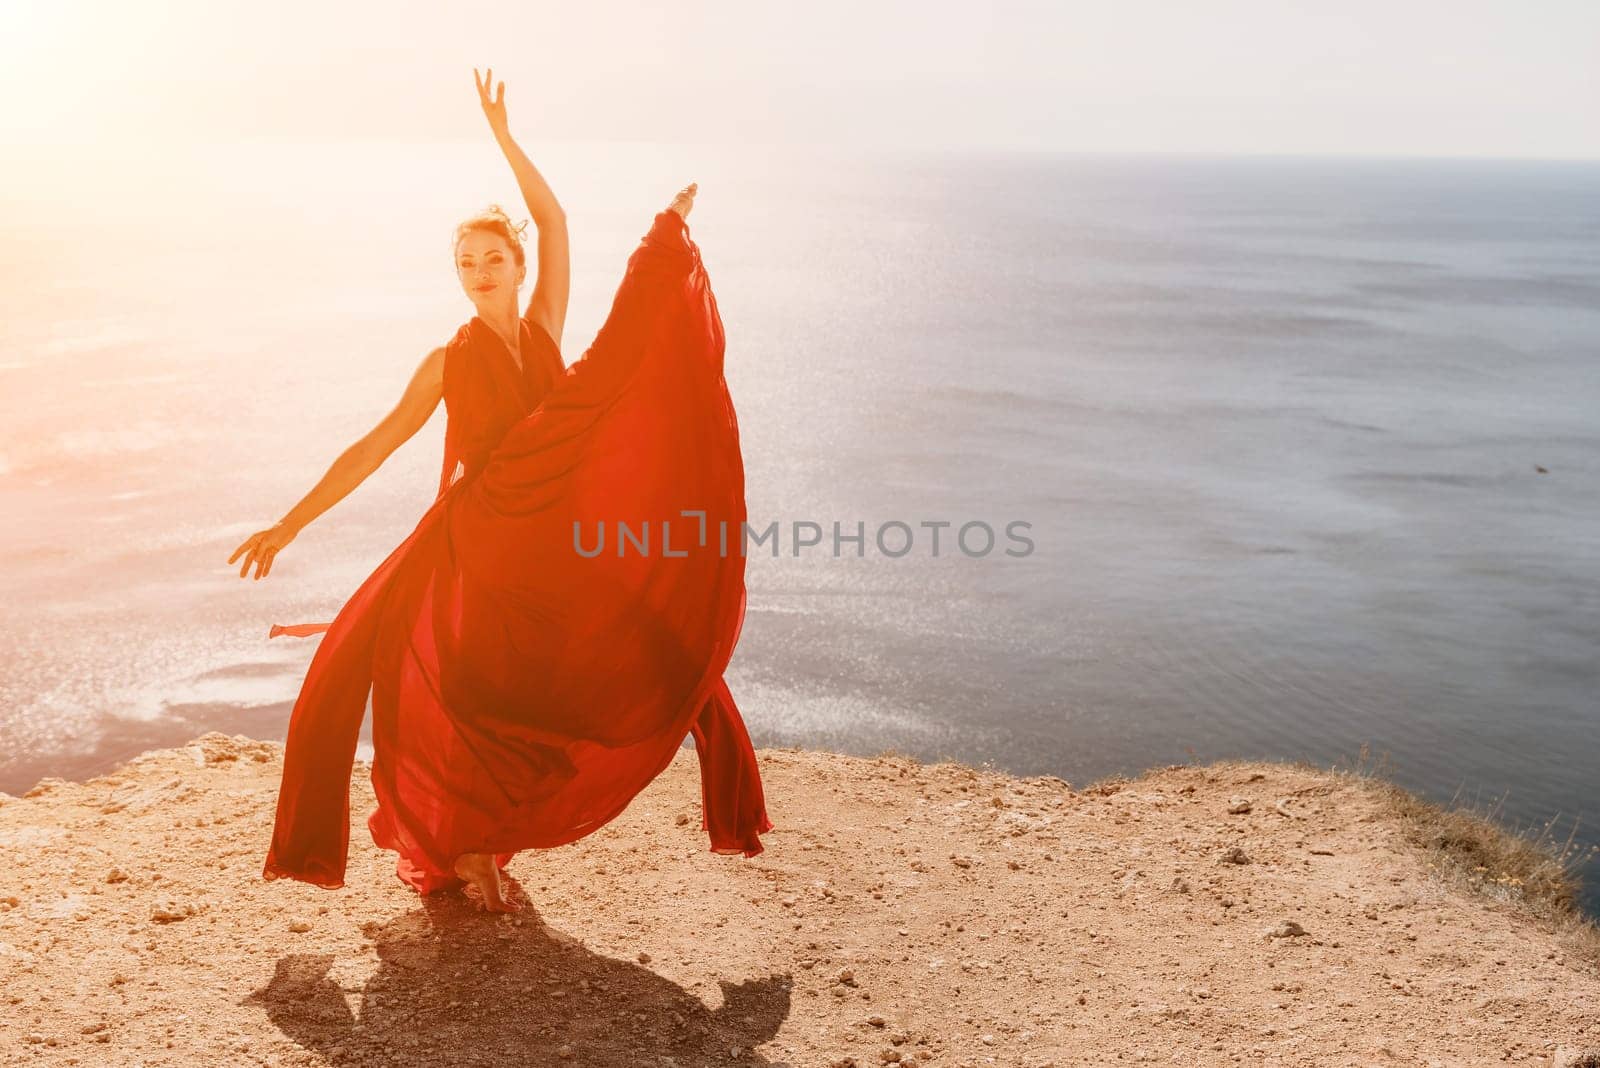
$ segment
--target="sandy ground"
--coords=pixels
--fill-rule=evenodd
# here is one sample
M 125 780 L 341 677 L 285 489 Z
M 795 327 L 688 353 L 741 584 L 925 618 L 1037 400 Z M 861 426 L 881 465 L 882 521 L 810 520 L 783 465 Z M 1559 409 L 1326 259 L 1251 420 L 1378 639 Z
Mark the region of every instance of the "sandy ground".
M 1078 792 L 1057 778 L 1020 779 L 955 765 L 777 749 L 759 751 L 774 829 L 757 859 L 712 855 L 699 822 L 698 766 L 689 748 L 617 821 L 575 845 L 521 854 L 509 867 L 532 906 L 514 918 L 490 916 L 457 891 L 422 900 L 400 883 L 363 828 L 372 801 L 366 766 L 357 764 L 349 886 L 336 892 L 259 877 L 280 771 L 280 747 L 210 734 L 187 748 L 154 752 L 82 785 L 48 780 L 22 799 L 0 797 L 0 1063 L 106 1065 L 451 1065 L 718 1066 L 950 1065 L 1405 1065 L 1570 1064 L 1600 1045 L 1600 973 L 1515 908 L 1449 888 L 1411 848 L 1363 781 L 1294 765 L 1238 763 L 1168 768 Z

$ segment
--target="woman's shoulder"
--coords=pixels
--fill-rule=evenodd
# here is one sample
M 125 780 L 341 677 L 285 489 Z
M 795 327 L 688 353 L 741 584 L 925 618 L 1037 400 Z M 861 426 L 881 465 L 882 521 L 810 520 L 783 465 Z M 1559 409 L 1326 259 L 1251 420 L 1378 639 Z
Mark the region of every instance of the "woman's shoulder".
M 450 339 L 444 344 L 434 349 L 429 356 L 429 360 L 438 360 L 440 377 L 447 397 L 451 391 L 449 387 L 462 363 L 460 354 L 471 345 L 471 321 L 462 324 Z
M 472 319 L 462 323 L 442 348 L 448 351 L 462 348 L 470 344 L 472 339 Z
M 542 347 L 554 351 L 559 354 L 560 347 L 551 334 L 546 326 L 535 317 L 525 313 L 522 317 L 522 322 L 527 325 L 536 343 Z
M 564 373 L 565 365 L 559 346 L 546 327 L 534 317 L 524 314 L 521 320 L 527 327 L 541 358 L 541 362 L 553 376 L 558 377 Z
M 448 346 L 439 346 L 430 350 L 424 358 L 421 369 L 432 379 L 439 380 L 443 378 L 445 369 L 449 362 L 448 358 L 449 350 Z

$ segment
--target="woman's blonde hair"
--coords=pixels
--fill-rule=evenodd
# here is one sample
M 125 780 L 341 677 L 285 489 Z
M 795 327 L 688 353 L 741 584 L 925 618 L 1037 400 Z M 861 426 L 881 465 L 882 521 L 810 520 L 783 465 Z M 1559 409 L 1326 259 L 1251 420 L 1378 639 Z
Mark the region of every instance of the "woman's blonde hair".
M 528 225 L 528 221 L 513 227 L 510 217 L 498 204 L 491 204 L 485 209 L 458 224 L 452 244 L 452 256 L 461 239 L 469 232 L 480 230 L 497 234 L 505 239 L 512 249 L 517 266 L 525 267 L 526 255 L 523 243 L 523 235 Z

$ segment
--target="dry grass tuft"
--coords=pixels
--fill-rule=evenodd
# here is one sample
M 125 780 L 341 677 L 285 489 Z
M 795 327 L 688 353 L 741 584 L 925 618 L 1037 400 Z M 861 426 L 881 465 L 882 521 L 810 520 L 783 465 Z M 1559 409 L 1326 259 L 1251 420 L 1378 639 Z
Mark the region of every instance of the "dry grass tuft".
M 1359 782 L 1376 795 L 1399 821 L 1408 840 L 1428 855 L 1430 868 L 1445 882 L 1517 908 L 1548 926 L 1574 955 L 1600 968 L 1600 927 L 1578 908 L 1582 881 L 1578 871 L 1595 856 L 1600 847 L 1576 845 L 1577 821 L 1564 841 L 1552 834 L 1558 816 L 1542 826 L 1509 829 L 1501 821 L 1501 799 L 1485 810 L 1479 804 L 1461 805 L 1459 792 L 1447 806 L 1427 801 L 1389 780 L 1392 770 L 1386 752 L 1374 759 L 1365 743 L 1349 768 L 1334 767 L 1331 772 Z

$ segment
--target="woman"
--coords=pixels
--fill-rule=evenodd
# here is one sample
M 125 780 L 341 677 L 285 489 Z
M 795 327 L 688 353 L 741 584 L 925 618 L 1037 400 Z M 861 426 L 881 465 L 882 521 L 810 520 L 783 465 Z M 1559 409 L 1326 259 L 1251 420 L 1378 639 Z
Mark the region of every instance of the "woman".
M 331 623 L 273 627 L 272 634 L 325 632 L 291 715 L 275 829 L 263 874 L 340 888 L 348 850 L 350 772 L 369 692 L 373 711 L 373 782 L 378 804 L 367 823 L 376 843 L 399 853 L 398 876 L 421 893 L 470 883 L 490 911 L 514 911 L 499 878 L 514 852 L 573 842 L 611 821 L 666 766 L 691 732 L 701 770 L 703 823 L 715 852 L 757 856 L 768 821 L 754 752 L 723 676 L 744 616 L 743 472 L 736 419 L 722 374 L 724 337 L 715 299 L 686 223 L 697 189 L 692 183 L 660 214 L 631 258 L 608 318 L 582 359 L 564 368 L 559 349 L 568 298 L 568 241 L 563 209 L 507 128 L 503 82 L 491 98 L 492 69 L 476 80 L 482 109 L 515 174 L 538 232 L 537 278 L 525 312 L 517 314 L 517 291 L 527 271 L 519 234 L 497 208 L 466 221 L 457 230 L 454 252 L 458 277 L 477 314 L 420 364 L 396 409 L 351 448 L 279 523 L 250 537 L 231 555 L 263 578 L 298 531 L 360 484 L 445 401 L 448 419 L 439 494 L 410 536 L 365 581 Z

